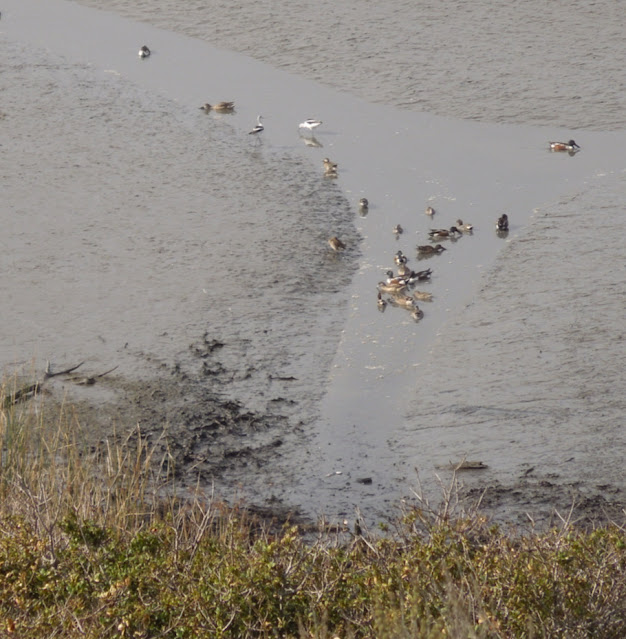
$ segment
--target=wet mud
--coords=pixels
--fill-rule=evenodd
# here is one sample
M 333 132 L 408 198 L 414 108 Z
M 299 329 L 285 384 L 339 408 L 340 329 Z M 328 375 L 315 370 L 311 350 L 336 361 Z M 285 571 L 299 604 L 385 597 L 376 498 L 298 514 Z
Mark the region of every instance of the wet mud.
M 139 352 L 134 355 L 143 361 L 147 375 L 141 380 L 129 379 L 114 372 L 88 384 L 80 383 L 87 371 L 78 376 L 58 376 L 45 381 L 41 395 L 48 407 L 64 402 L 81 427 L 87 454 L 105 446 L 108 439 L 133 445 L 140 436 L 151 452 L 154 467 L 179 495 L 192 495 L 198 490 L 230 505 L 243 508 L 270 522 L 296 521 L 304 527 L 317 528 L 321 517 L 312 504 L 296 503 L 290 497 L 291 488 L 307 480 L 298 476 L 297 468 L 306 465 L 308 434 L 298 420 L 296 403 L 278 394 L 266 405 L 274 408 L 261 412 L 249 409 L 244 402 L 235 400 L 220 391 L 228 383 L 252 374 L 244 360 L 238 369 L 227 366 L 228 350 L 235 347 L 205 334 L 188 346 L 195 366 L 175 361 L 165 362 L 153 354 Z M 500 480 L 489 476 L 489 467 L 481 462 L 465 461 L 454 471 L 453 466 L 438 469 L 443 493 L 456 486 L 452 497 L 458 514 L 476 509 L 499 523 L 524 529 L 533 528 L 541 530 L 567 522 L 586 528 L 624 520 L 624 504 L 620 489 L 610 483 L 592 488 L 582 482 L 563 482 L 557 473 L 542 474 L 530 465 L 514 480 Z M 392 521 L 409 505 L 420 503 L 412 495 L 399 500 L 390 508 L 388 520 Z M 323 517 L 329 527 L 351 525 L 352 513 L 340 518 Z M 368 491 L 384 490 L 374 476 L 367 478 Z M 374 525 L 369 513 L 362 512 L 363 520 Z M 342 490 L 349 492 L 353 489 L 349 481 Z M 435 508 L 438 503 L 436 497 L 429 502 Z M 53 410 L 46 413 L 53 416 L 59 414 Z M 287 378 L 276 381 L 290 383 Z

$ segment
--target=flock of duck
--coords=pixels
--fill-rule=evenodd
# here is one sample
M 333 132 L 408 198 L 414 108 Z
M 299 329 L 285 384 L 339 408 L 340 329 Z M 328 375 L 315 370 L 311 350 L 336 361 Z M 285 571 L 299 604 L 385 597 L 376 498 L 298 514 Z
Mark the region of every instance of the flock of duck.
M 386 280 L 379 282 L 377 286 L 377 302 L 378 308 L 382 313 L 390 305 L 408 310 L 415 321 L 419 321 L 423 316 L 423 312 L 417 303 L 419 301 L 432 301 L 433 297 L 431 293 L 412 289 L 419 282 L 431 281 L 432 269 L 414 271 L 407 265 L 408 259 L 400 249 L 394 256 L 394 261 L 397 266 L 397 274 L 390 270 L 386 271 Z M 455 241 L 464 234 L 473 234 L 473 225 L 464 222 L 458 218 L 456 224 L 448 228 L 430 229 L 429 234 L 430 244 L 416 246 L 418 260 L 442 254 L 447 248 L 439 242 L 445 240 Z M 560 152 L 567 152 L 571 155 L 575 154 L 580 148 L 573 139 L 566 142 L 549 142 L 549 150 Z M 497 235 L 503 238 L 508 235 L 509 227 L 509 219 L 506 213 L 497 218 L 495 226 Z M 367 212 L 369 205 L 367 198 L 361 198 L 359 202 L 359 208 L 362 214 Z M 401 225 L 396 225 L 393 229 L 393 233 L 398 237 L 403 231 Z M 435 214 L 433 207 L 428 206 L 424 213 L 432 218 Z
M 407 266 L 408 259 L 399 249 L 393 258 L 397 268 L 397 275 L 391 270 L 386 271 L 387 278 L 377 284 L 378 295 L 377 300 L 378 308 L 382 313 L 390 305 L 409 310 L 414 320 L 418 321 L 424 316 L 416 301 L 432 301 L 433 297 L 432 293 L 412 289 L 417 283 L 430 281 L 432 268 L 415 272 Z M 455 241 L 464 234 L 473 234 L 473 226 L 458 219 L 455 225 L 448 228 L 431 229 L 429 233 L 430 244 L 417 246 L 417 258 L 422 259 L 442 254 L 446 249 L 440 242 L 446 240 Z M 581 147 L 571 138 L 568 142 L 549 142 L 549 150 L 559 152 L 566 152 L 573 156 Z M 235 101 L 222 101 L 214 104 L 206 103 L 199 108 L 207 113 L 211 111 L 226 113 L 234 112 Z M 338 164 L 325 157 L 323 161 L 324 176 L 330 178 L 338 178 Z M 501 237 L 506 237 L 509 229 L 509 222 L 507 214 L 503 214 L 496 220 L 496 232 Z M 327 240 L 332 251 L 337 252 L 345 250 L 348 246 L 340 238 L 333 236 Z M 311 131 L 322 125 L 322 120 L 309 118 L 299 124 L 300 129 Z M 262 116 L 258 114 L 255 126 L 249 131 L 249 135 L 257 135 L 264 131 Z M 369 208 L 369 201 L 363 197 L 358 204 L 361 215 L 366 215 Z M 151 56 L 151 50 L 144 44 L 139 50 L 138 54 L 141 59 Z M 404 232 L 400 224 L 393 227 L 393 232 L 397 237 Z M 436 213 L 432 206 L 428 206 L 425 210 L 426 215 L 433 217 Z
M 432 268 L 415 271 L 408 266 L 408 257 L 400 250 L 394 255 L 394 261 L 397 267 L 396 275 L 391 269 L 386 271 L 386 280 L 379 282 L 377 286 L 378 295 L 377 300 L 378 309 L 382 312 L 390 305 L 410 311 L 412 318 L 416 321 L 421 320 L 424 314 L 417 302 L 422 301 L 430 302 L 433 298 L 432 293 L 413 289 L 420 282 L 429 282 L 432 274 Z M 442 254 L 446 249 L 440 242 L 447 240 L 455 241 L 464 234 L 472 235 L 473 231 L 473 226 L 459 219 L 453 227 L 432 229 L 429 232 L 430 244 L 416 246 L 418 260 Z M 424 212 L 431 217 L 435 215 L 435 210 L 429 205 Z M 397 236 L 403 232 L 402 226 L 398 225 L 392 231 Z M 363 197 L 359 203 L 360 208 L 367 207 L 369 202 Z M 507 220 L 506 214 L 502 217 Z

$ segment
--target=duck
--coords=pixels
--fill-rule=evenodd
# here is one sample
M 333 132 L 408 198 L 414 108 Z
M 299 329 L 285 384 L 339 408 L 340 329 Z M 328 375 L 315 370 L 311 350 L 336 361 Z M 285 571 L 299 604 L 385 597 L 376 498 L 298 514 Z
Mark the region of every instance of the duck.
M 316 128 L 322 124 L 322 121 L 314 118 L 309 118 L 299 124 L 299 128 L 305 128 L 309 130 L 312 130 Z
M 413 295 L 415 299 L 422 301 L 426 301 L 430 302 L 434 299 L 432 293 L 420 291 L 414 291 Z
M 503 215 L 498 218 L 496 225 L 497 230 L 500 231 L 508 231 L 509 227 L 508 225 L 509 223 L 507 214 L 501 214 Z
M 572 139 L 567 142 L 549 142 L 550 150 L 555 151 L 561 151 L 574 152 L 579 151 L 581 147 Z
M 439 254 L 447 249 L 440 244 L 436 245 L 418 245 L 417 247 L 418 255 L 425 255 L 423 256 Z
M 399 266 L 399 265 L 406 264 L 408 260 L 401 250 L 398 250 L 394 256 L 394 260 L 395 264 Z
M 377 298 L 377 306 L 379 310 L 379 311 L 384 312 L 385 309 L 387 305 L 387 302 L 382 298 L 382 294 L 379 290 Z
M 383 281 L 380 281 L 377 286 L 379 292 L 383 293 L 389 293 L 393 295 L 396 295 L 404 291 L 407 287 L 407 285 L 404 281 L 400 282 L 387 283 Z
M 399 269 L 399 277 L 394 278 L 392 271 L 387 271 L 388 282 L 392 279 L 402 280 L 408 285 L 418 281 L 424 281 L 429 279 L 432 274 L 432 269 L 428 269 L 416 272 L 409 269 L 403 264 Z
M 409 296 L 404 295 L 402 296 L 395 296 L 394 298 L 390 299 L 390 303 L 394 306 L 405 308 L 411 310 L 417 307 L 415 300 Z
M 335 236 L 332 236 L 328 241 L 329 245 L 333 251 L 338 252 L 336 251 L 345 250 L 346 248 L 346 244 L 341 240 Z
M 411 282 L 416 281 L 425 281 L 430 280 L 432 273 L 432 269 L 428 269 L 424 270 L 413 273 L 410 279 Z
M 261 122 L 263 116 L 258 114 L 257 119 L 257 123 L 252 130 L 249 131 L 249 134 L 256 134 L 260 133 L 264 130 L 264 126 Z
M 473 225 L 469 224 L 470 223 L 465 223 L 460 219 L 458 219 L 456 223 L 456 228 L 462 232 L 467 233 L 472 233 L 473 229 Z
M 367 198 L 363 197 L 359 199 L 359 209 L 362 211 L 367 211 L 369 207 L 369 203 Z
M 398 264 L 398 275 L 402 277 L 410 277 L 413 273 L 413 271 L 408 267 L 406 263 L 400 263 L 402 264 Z
M 328 175 L 336 175 L 337 173 L 338 165 L 337 163 L 333 163 L 329 158 L 324 158 L 323 160 L 323 164 L 325 172 Z
M 411 316 L 416 322 L 421 320 L 423 318 L 424 314 L 422 310 L 416 305 L 412 311 Z
M 150 56 L 151 52 L 147 45 L 143 45 L 139 50 L 138 54 L 140 58 L 146 58 Z
M 401 234 L 403 233 L 403 229 L 401 225 L 399 224 L 393 228 L 393 232 L 396 236 Z
M 409 279 L 399 275 L 395 277 L 392 270 L 387 270 L 386 273 L 387 277 L 386 284 L 397 285 L 395 284 L 407 286 L 409 283 Z
M 221 112 L 226 112 L 234 110 L 235 102 L 233 101 L 225 102 L 227 101 L 223 101 L 217 103 L 213 105 L 206 103 L 199 108 L 207 113 L 211 110 Z
M 451 226 L 450 229 L 431 229 L 429 232 L 429 237 L 432 239 L 448 239 L 456 237 L 457 234 L 461 236 L 461 232 L 454 226 Z
M 425 208 L 425 214 L 429 216 L 433 216 L 435 214 L 435 210 L 433 207 L 429 206 Z

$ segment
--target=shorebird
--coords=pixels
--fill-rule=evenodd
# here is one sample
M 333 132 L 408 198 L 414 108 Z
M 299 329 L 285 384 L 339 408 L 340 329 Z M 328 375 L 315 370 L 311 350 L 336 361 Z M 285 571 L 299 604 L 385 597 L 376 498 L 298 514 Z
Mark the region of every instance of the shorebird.
M 338 251 L 347 249 L 346 248 L 346 244 L 338 238 L 335 235 L 328 240 L 329 245 L 333 251 Z
M 261 122 L 262 116 L 258 114 L 257 119 L 257 123 L 251 131 L 249 131 L 249 134 L 256 134 L 261 133 L 264 129 L 264 127 Z
M 149 48 L 145 45 L 143 45 L 140 49 L 138 53 L 138 54 L 140 58 L 146 58 L 150 56 L 151 52 Z
M 303 122 L 299 124 L 299 128 L 303 128 L 305 129 L 312 130 L 316 128 L 322 124 L 322 121 L 317 119 L 311 118 L 309 118 Z
M 213 105 L 206 103 L 199 108 L 207 113 L 211 110 L 222 112 L 226 112 L 234 110 L 234 105 L 235 105 L 234 101 L 225 102 L 227 101 L 223 101 L 217 103 Z

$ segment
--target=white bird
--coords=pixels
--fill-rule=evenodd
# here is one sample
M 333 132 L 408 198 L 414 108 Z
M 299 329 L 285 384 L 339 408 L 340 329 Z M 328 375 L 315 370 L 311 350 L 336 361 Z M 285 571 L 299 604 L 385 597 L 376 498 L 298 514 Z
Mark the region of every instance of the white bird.
M 261 122 L 262 116 L 258 114 L 257 119 L 257 123 L 255 127 L 250 131 L 249 130 L 249 134 L 257 134 L 263 131 L 264 127 Z
M 308 119 L 301 123 L 299 125 L 300 128 L 305 128 L 311 130 L 315 129 L 316 128 L 322 124 L 322 121 L 317 119 L 312 118 L 308 118 Z
M 140 49 L 138 53 L 138 54 L 140 58 L 144 58 L 149 57 L 151 53 L 149 48 L 145 45 L 143 45 Z

